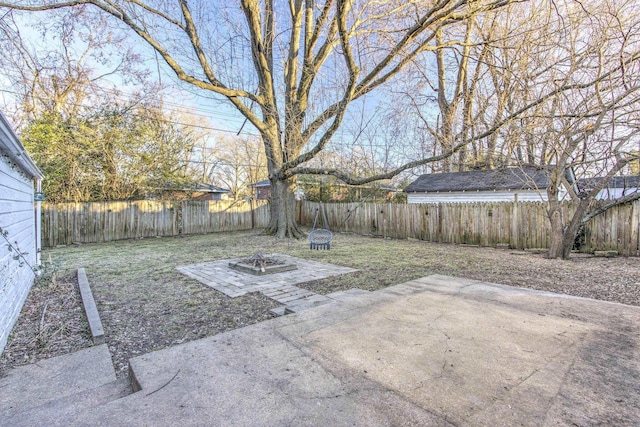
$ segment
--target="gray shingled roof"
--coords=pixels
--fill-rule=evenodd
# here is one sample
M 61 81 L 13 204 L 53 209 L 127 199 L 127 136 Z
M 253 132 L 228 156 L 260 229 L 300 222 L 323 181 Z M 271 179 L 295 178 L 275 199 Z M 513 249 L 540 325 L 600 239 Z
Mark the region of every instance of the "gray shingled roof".
M 271 185 L 271 183 L 269 179 L 267 179 L 251 184 L 250 183 L 250 187 L 270 187 Z
M 206 184 L 200 183 L 202 184 L 197 184 L 194 188 L 195 191 L 203 192 L 218 193 L 228 193 L 232 192 L 228 189 L 212 185 Z
M 496 170 L 475 171 L 429 174 L 422 175 L 405 188 L 404 192 L 438 192 L 461 191 L 519 190 L 530 189 L 546 189 L 548 182 L 547 171 L 531 167 L 522 168 L 507 168 Z
M 615 176 L 611 178 L 604 188 L 640 188 L 640 176 L 635 175 L 633 176 Z M 600 183 L 606 177 L 594 177 L 592 178 L 582 179 L 578 180 L 578 184 L 579 188 L 585 191 L 588 191 Z

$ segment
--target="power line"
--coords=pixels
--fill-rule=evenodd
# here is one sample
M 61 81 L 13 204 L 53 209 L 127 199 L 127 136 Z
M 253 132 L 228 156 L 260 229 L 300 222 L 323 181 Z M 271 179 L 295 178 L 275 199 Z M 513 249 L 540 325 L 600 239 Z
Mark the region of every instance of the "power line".
M 182 122 L 168 119 L 164 118 L 157 119 L 157 120 L 164 123 L 180 125 L 182 126 L 214 131 L 221 132 L 237 134 L 238 131 L 219 128 L 214 127 Z M 260 136 L 259 134 L 245 131 L 242 131 L 242 134 L 253 136 Z M 82 107 L 92 109 L 92 107 L 86 105 L 80 104 L 70 104 L 77 107 Z M 19 95 L 19 93 L 7 90 L 0 89 L 0 92 L 2 92 Z M 209 119 L 205 116 L 199 116 L 204 119 Z M 45 100 L 43 98 L 37 97 L 41 101 Z M 93 111 L 99 111 L 96 107 Z
M 198 105 L 194 107 L 186 107 L 175 102 L 168 101 L 162 96 L 162 104 L 176 107 L 177 109 L 186 110 L 194 109 L 199 112 L 207 113 L 216 118 L 223 120 L 226 118 L 233 118 L 239 120 L 238 127 L 241 128 L 241 122 L 245 120 L 244 116 L 241 116 L 233 114 L 228 114 Z M 100 90 L 109 93 L 116 98 L 123 100 L 136 100 L 135 95 L 123 93 L 116 93 L 116 89 L 110 88 L 105 88 L 101 87 Z M 192 111 L 187 111 L 192 115 L 205 119 L 209 119 L 211 117 L 201 114 L 195 113 Z M 340 130 L 335 133 L 344 137 L 354 137 L 343 130 Z M 19 96 L 23 94 L 17 92 L 4 89 L 0 89 L 0 92 L 4 92 Z M 243 134 L 259 136 L 259 134 L 251 132 L 246 132 L 242 131 Z M 47 100 L 41 97 L 35 97 L 43 102 Z M 383 133 L 383 135 L 390 136 L 394 136 L 393 134 L 387 133 Z M 201 95 L 193 94 L 197 97 L 203 97 Z M 80 104 L 71 104 L 77 106 L 84 106 Z M 386 145 L 383 144 L 378 144 L 382 147 Z M 13 75 L 19 77 L 16 73 Z M 234 131 L 225 131 L 230 133 Z M 204 97 L 206 99 L 212 99 L 210 98 Z
M 239 121 L 244 119 L 235 114 L 226 113 L 199 105 L 192 107 L 187 107 L 187 106 L 166 100 L 166 96 L 162 96 L 162 104 L 165 105 L 174 107 L 177 109 L 184 109 L 188 110 L 191 109 L 190 114 L 203 118 L 210 118 L 208 115 L 219 118 L 221 121 L 229 118 L 237 119 Z M 134 94 L 116 93 L 116 89 L 108 88 L 100 88 L 100 91 L 109 93 L 114 98 L 127 101 L 128 100 L 137 100 Z M 0 89 L 0 91 L 14 95 L 21 96 L 22 94 L 18 92 L 5 89 Z M 45 99 L 41 97 L 35 97 L 43 102 Z M 208 114 L 209 115 L 199 114 L 200 112 Z M 194 108 L 198 113 L 193 112 Z M 74 105 L 80 106 L 78 103 Z
M 162 118 L 158 120 L 165 123 L 178 125 L 212 131 L 236 134 L 239 131 L 181 122 Z M 162 105 L 176 106 L 175 107 L 201 119 L 210 120 L 210 117 L 190 111 L 193 107 L 186 107 L 175 102 L 167 101 L 163 98 L 161 99 Z M 195 111 L 201 111 L 210 112 L 213 117 L 220 116 L 219 120 L 224 120 L 225 117 L 238 118 L 239 121 L 244 119 L 232 114 L 227 114 L 197 106 Z M 101 88 L 102 91 L 109 92 L 116 98 L 129 101 L 136 100 L 135 96 L 131 94 L 117 93 L 111 89 Z M 356 147 L 373 148 L 389 148 L 391 144 L 380 143 L 376 144 L 370 143 L 355 145 Z M 353 139 L 353 135 L 344 130 L 338 130 L 335 135 L 345 139 Z M 389 137 L 397 136 L 393 133 L 376 131 L 376 136 L 380 137 L 384 136 Z M 240 134 L 251 136 L 260 137 L 259 133 L 242 130 Z M 0 88 L 0 92 L 21 96 L 22 95 L 18 92 Z M 74 103 L 69 105 L 91 109 L 92 107 L 82 104 Z M 47 101 L 47 99 L 40 96 L 31 96 L 41 101 Z M 239 128 L 242 123 L 238 123 Z M 94 111 L 98 111 L 97 107 Z

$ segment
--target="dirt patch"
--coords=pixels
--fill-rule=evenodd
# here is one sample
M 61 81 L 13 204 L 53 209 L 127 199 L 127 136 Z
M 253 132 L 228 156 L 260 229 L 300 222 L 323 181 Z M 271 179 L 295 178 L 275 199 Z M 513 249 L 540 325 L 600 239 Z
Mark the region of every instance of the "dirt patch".
M 105 330 L 105 335 L 119 378 L 127 375 L 127 360 L 141 354 L 245 326 L 273 317 L 270 312 L 278 303 L 257 293 L 232 299 L 178 272 L 175 267 L 180 265 L 250 256 L 258 251 L 283 254 L 356 268 L 358 272 L 297 285 L 320 294 L 355 288 L 372 291 L 436 273 L 640 306 L 640 258 L 601 258 L 577 254 L 569 261 L 549 260 L 537 254 L 515 255 L 512 251 L 415 241 L 383 239 L 344 234 L 335 234 L 331 251 L 310 251 L 307 241 L 279 240 L 251 233 L 223 233 L 173 238 L 135 240 L 52 249 L 44 253 L 49 274 L 39 280 L 32 290 L 0 360 L 0 370 L 67 353 L 91 345 L 90 334 L 82 309 L 75 276 L 78 267 L 86 269 Z
M 68 275 L 60 277 L 56 274 L 49 274 L 38 278 L 32 288 L 0 359 L 0 376 L 6 369 L 16 366 L 32 363 L 44 358 L 70 353 L 92 345 L 91 335 L 88 323 L 84 314 L 76 276 Z

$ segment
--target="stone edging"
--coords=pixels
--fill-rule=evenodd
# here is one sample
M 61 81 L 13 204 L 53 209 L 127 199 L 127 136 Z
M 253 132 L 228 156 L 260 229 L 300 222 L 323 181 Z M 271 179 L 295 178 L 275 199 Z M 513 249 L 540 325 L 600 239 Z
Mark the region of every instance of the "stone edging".
M 94 344 L 100 344 L 104 343 L 104 331 L 93 295 L 90 288 L 86 273 L 84 268 L 79 268 L 77 272 L 77 277 L 83 304 L 90 328 Z

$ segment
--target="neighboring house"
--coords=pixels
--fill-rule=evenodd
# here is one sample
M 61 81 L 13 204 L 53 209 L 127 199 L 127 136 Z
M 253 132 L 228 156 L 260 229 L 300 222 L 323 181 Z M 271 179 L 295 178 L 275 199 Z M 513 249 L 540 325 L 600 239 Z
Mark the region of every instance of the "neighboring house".
M 599 200 L 611 200 L 620 198 L 640 191 L 640 175 L 634 176 L 614 176 L 609 181 L 597 194 L 595 198 Z M 603 177 L 593 177 L 595 178 L 583 179 L 578 180 L 578 187 L 583 194 L 589 192 L 605 178 Z
M 146 197 L 152 199 L 158 197 L 165 200 L 177 200 L 181 201 L 188 200 L 198 200 L 202 201 L 215 200 L 229 200 L 233 194 L 230 190 L 212 185 L 206 184 L 198 184 L 191 186 L 182 186 L 167 184 L 166 186 L 156 189 L 157 193 L 154 195 L 149 195 Z
M 34 281 L 35 274 L 30 266 L 35 267 L 39 264 L 39 254 L 41 245 L 40 232 L 40 202 L 34 203 L 36 191 L 40 192 L 40 187 L 43 176 L 41 172 L 26 152 L 24 147 L 4 117 L 0 112 L 0 226 L 5 237 L 0 237 L 0 354 L 4 348 L 10 332 L 17 319 Z M 13 259 L 17 255 L 16 248 L 24 254 L 24 258 Z M 9 245 L 14 246 L 10 252 Z
M 363 201 L 376 202 L 382 202 L 392 200 L 399 190 L 395 187 L 378 182 L 367 185 L 350 185 L 343 182 L 332 176 L 307 176 L 301 177 L 298 181 L 298 190 L 304 193 L 302 198 L 312 201 L 335 202 L 359 202 Z
M 532 167 L 524 167 L 520 168 L 506 168 L 495 170 L 491 170 L 428 174 L 422 175 L 404 189 L 408 196 L 408 203 L 447 203 L 456 202 L 460 203 L 477 202 L 541 201 L 547 201 L 548 174 L 545 170 Z M 560 188 L 560 199 L 566 192 L 565 188 Z
M 230 200 L 231 191 L 224 188 L 206 184 L 199 184 L 194 187 L 193 192 L 193 200 L 207 201 L 210 200 Z
M 327 182 L 321 181 L 299 180 L 297 186 L 295 196 L 296 200 L 304 200 L 306 199 L 313 200 L 319 196 L 323 190 L 325 192 L 324 197 L 319 197 L 324 200 L 341 201 L 349 197 L 358 199 L 371 197 L 369 193 L 377 193 L 383 199 L 390 199 L 398 192 L 397 188 L 390 186 L 353 186 L 337 182 Z M 271 184 L 268 179 L 250 185 L 254 190 L 254 198 L 257 200 L 269 200 L 271 196 Z
M 271 185 L 270 180 L 267 179 L 250 185 L 254 190 L 254 198 L 257 200 L 270 200 L 271 196 Z

